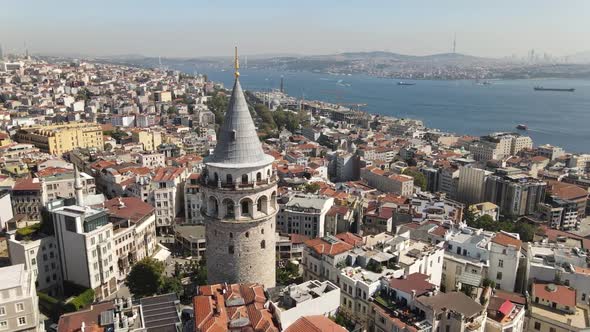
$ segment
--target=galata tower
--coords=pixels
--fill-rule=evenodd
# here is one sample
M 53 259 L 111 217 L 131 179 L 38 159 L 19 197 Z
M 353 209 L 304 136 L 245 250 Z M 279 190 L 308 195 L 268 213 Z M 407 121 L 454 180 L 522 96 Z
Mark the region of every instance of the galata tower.
M 207 245 L 206 256 L 208 279 L 208 284 L 225 283 L 262 283 L 266 288 L 275 286 L 276 241 L 275 234 L 275 217 L 277 212 L 276 193 L 276 177 L 272 165 L 274 158 L 264 152 L 246 102 L 239 80 L 239 63 L 236 48 L 235 63 L 235 80 L 224 122 L 218 133 L 218 140 L 213 154 L 204 160 L 206 167 L 202 176 L 203 212 L 206 225 L 206 235 Z

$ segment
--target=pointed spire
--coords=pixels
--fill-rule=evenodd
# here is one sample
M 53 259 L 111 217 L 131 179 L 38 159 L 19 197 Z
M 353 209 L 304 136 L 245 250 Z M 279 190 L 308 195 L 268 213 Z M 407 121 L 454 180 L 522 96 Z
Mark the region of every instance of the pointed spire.
M 235 60 L 235 81 L 223 124 L 218 133 L 218 141 L 214 151 L 213 155 L 208 158 L 207 163 L 219 167 L 254 167 L 267 165 L 274 161 L 273 157 L 264 153 L 242 89 L 239 80 L 239 64 L 236 47 Z

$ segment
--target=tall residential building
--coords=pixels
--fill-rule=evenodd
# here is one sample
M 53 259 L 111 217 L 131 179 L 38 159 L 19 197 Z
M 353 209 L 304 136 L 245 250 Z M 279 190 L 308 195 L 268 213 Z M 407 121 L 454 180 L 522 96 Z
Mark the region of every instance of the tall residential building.
M 151 200 L 156 209 L 156 226 L 159 233 L 167 233 L 172 234 L 172 228 L 176 218 L 184 207 L 184 185 L 187 174 L 186 169 L 175 167 L 164 167 L 158 169 L 152 180 L 152 185 Z
M 39 316 L 38 299 L 32 270 L 26 270 L 24 264 L 19 264 L 6 267 L 0 268 L 0 292 L 2 295 L 0 298 L 0 331 L 23 332 L 40 332 L 45 330 L 44 325 Z
M 76 205 L 59 207 L 52 210 L 55 233 L 60 254 L 63 279 L 84 287 L 93 288 L 97 300 L 102 300 L 114 293 L 117 289 L 115 265 L 117 260 L 113 238 L 113 224 L 108 222 L 108 216 L 106 211 Z
M 43 126 L 35 126 L 23 128 L 18 131 L 15 136 L 16 140 L 21 143 L 29 143 L 34 145 L 42 151 L 55 155 L 61 155 L 76 148 L 95 148 L 102 150 L 104 146 L 102 129 L 99 125 L 92 123 L 70 123 L 68 124 L 63 124 Z
M 41 183 L 38 178 L 21 178 L 16 181 L 11 193 L 13 212 L 15 215 L 19 214 L 26 215 L 25 219 L 35 221 L 40 220 L 41 213 L 43 192 Z
M 482 169 L 471 167 L 461 167 L 459 170 L 459 175 L 457 195 L 457 200 L 463 203 L 470 204 L 475 204 L 483 202 L 484 191 L 485 187 L 486 177 L 491 173 Z
M 538 206 L 545 198 L 546 183 L 522 173 L 521 170 L 513 168 L 503 168 L 498 170 L 487 178 L 485 188 L 484 200 L 491 202 L 499 206 L 501 214 L 515 216 L 521 216 L 531 214 L 538 210 Z
M 184 192 L 185 210 L 185 222 L 191 224 L 203 224 L 203 217 L 201 213 L 202 197 L 199 182 L 200 174 L 191 174 L 188 178 L 185 184 Z
M 202 177 L 203 207 L 206 227 L 207 245 L 206 257 L 209 283 L 260 283 L 267 287 L 275 287 L 276 238 L 274 226 L 277 209 L 276 200 L 276 176 L 272 168 L 274 157 L 264 153 L 238 78 L 237 67 L 236 76 L 224 123 L 219 132 L 217 145 L 213 154 L 205 161 L 206 169 Z

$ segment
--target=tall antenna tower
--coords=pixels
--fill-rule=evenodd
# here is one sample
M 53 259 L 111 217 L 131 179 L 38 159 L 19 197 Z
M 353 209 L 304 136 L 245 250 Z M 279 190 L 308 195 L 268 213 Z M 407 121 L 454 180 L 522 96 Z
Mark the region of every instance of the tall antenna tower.
M 453 54 L 456 54 L 456 33 L 454 34 L 453 43 L 453 49 L 452 47 Z

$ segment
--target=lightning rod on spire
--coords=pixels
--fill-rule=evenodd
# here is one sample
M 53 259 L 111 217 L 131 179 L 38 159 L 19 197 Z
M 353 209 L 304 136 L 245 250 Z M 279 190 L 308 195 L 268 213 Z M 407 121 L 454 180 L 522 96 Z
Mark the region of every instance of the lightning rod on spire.
M 235 50 L 235 56 L 234 60 L 235 74 L 236 79 L 238 78 L 240 74 L 239 73 L 239 64 L 238 49 L 236 45 Z

